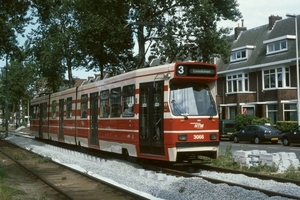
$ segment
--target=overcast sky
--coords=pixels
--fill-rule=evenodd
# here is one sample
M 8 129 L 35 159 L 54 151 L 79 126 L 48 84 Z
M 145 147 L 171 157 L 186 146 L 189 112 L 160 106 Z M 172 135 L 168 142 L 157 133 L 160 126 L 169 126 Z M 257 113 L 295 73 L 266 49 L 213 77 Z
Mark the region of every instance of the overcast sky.
M 273 15 L 277 16 L 281 16 L 283 19 L 286 18 L 286 14 L 291 14 L 300 15 L 300 0 L 237 0 L 239 7 L 238 7 L 243 16 L 244 21 L 244 25 L 248 30 L 262 25 L 268 24 L 268 20 L 269 16 Z M 219 24 L 219 26 L 231 27 L 233 28 L 237 27 L 239 22 L 239 26 L 241 26 L 241 20 L 237 22 L 228 21 L 224 21 Z

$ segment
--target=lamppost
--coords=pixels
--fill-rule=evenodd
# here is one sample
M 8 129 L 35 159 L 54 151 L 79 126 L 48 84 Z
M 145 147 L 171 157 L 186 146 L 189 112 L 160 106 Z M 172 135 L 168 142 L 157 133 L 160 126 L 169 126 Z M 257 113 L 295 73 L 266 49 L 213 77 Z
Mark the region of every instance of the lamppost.
M 297 17 L 296 15 L 286 14 L 287 17 L 291 17 L 295 19 L 295 35 L 296 39 L 295 37 L 296 47 L 296 66 L 297 82 L 297 115 L 298 125 L 300 125 L 300 95 L 299 78 L 299 66 L 298 49 L 298 34 L 297 21 Z

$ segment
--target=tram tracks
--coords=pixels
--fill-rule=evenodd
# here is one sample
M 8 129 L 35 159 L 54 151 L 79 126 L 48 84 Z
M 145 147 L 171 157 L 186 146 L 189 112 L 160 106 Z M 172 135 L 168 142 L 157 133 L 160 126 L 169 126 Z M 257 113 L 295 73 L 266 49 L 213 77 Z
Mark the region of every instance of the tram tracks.
M 154 166 L 152 165 L 145 164 L 142 166 L 146 169 L 151 170 L 158 171 L 162 173 L 178 177 L 201 178 L 215 184 L 226 184 L 233 187 L 234 186 L 243 188 L 249 190 L 255 190 L 265 194 L 270 197 L 279 196 L 277 197 L 282 197 L 290 199 L 300 199 L 300 194 L 296 196 L 297 195 L 293 195 L 285 193 L 268 190 L 259 187 L 254 187 L 246 185 L 223 180 L 209 177 L 183 171 L 167 168 Z M 288 183 L 292 183 L 297 185 L 300 186 L 300 181 L 282 178 L 277 177 L 273 176 L 259 174 L 240 171 L 222 168 L 209 166 L 207 165 L 198 165 L 199 171 L 203 170 L 220 172 L 224 173 L 241 174 L 251 177 L 256 178 L 263 180 L 272 180 L 277 182 Z
M 13 160 L 24 172 L 29 174 L 42 181 L 51 190 L 55 190 L 59 196 L 63 199 L 78 199 L 82 200 L 87 199 L 116 199 L 114 198 L 123 199 L 145 199 L 145 198 L 137 194 L 114 185 L 100 180 L 81 172 L 72 169 L 63 165 L 58 164 L 37 155 L 32 152 L 25 150 L 15 145 L 3 140 L 0 140 L 0 152 L 4 155 L 9 159 Z
M 249 190 L 253 190 L 258 191 L 265 194 L 270 197 L 275 196 L 287 198 L 292 199 L 300 199 L 300 196 L 297 196 L 289 194 L 284 194 L 280 192 L 271 191 L 257 187 L 253 187 L 241 184 L 234 183 L 229 181 L 225 181 L 195 174 L 196 173 L 189 173 L 159 166 L 155 165 L 142 165 L 146 171 L 147 170 L 158 171 L 165 174 L 181 177 L 196 177 L 201 178 L 208 181 L 209 182 L 213 183 L 218 184 L 222 183 L 231 186 L 236 186 Z M 206 165 L 198 165 L 197 167 L 201 170 L 213 171 L 226 173 L 239 174 L 243 174 L 247 176 L 254 177 L 264 180 L 269 180 L 271 179 L 275 181 L 285 183 L 290 182 L 288 183 L 293 183 L 299 186 L 299 182 L 293 180 L 278 178 L 271 176 L 267 176 L 254 173 L 250 173 L 233 170 L 220 168 L 217 168 Z

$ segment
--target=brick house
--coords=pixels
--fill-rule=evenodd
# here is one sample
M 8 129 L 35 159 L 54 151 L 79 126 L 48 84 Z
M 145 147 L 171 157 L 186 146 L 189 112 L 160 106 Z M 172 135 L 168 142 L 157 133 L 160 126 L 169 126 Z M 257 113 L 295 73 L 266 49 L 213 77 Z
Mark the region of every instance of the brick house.
M 269 23 L 249 30 L 243 26 L 243 21 L 241 27 L 236 27 L 234 35 L 230 36 L 232 40 L 231 55 L 229 63 L 225 64 L 221 59 L 217 60 L 219 78 L 217 82 L 217 103 L 220 115 L 220 119 L 234 119 L 236 115 L 240 113 L 253 115 L 259 117 L 267 117 L 271 119 L 273 123 L 284 120 L 289 121 L 297 121 L 297 84 L 296 61 L 295 18 L 290 18 L 282 19 L 282 17 L 271 15 L 269 18 Z M 300 26 L 300 15 L 297 17 L 298 25 L 298 34 Z

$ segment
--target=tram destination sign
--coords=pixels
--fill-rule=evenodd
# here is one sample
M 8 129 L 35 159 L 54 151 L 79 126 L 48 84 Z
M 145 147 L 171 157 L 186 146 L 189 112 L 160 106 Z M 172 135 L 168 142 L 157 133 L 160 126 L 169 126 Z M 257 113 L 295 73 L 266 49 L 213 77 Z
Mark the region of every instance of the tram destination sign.
M 178 65 L 176 69 L 176 75 L 179 76 L 197 76 L 210 77 L 214 77 L 216 74 L 216 70 L 214 66 L 210 66 L 192 65 Z

